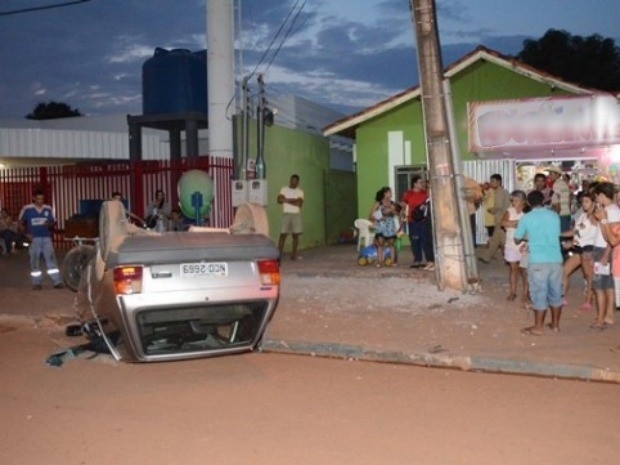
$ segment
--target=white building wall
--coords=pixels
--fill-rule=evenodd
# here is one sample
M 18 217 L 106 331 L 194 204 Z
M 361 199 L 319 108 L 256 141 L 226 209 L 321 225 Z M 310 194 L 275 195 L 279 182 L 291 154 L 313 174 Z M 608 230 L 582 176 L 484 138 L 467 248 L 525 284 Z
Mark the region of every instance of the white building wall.
M 44 129 L 0 128 L 0 158 L 57 158 L 69 160 L 86 160 L 90 159 L 103 160 L 127 160 L 129 156 L 129 143 L 127 133 Z M 158 136 L 142 134 L 143 158 L 148 160 L 163 159 L 169 158 L 168 145 Z

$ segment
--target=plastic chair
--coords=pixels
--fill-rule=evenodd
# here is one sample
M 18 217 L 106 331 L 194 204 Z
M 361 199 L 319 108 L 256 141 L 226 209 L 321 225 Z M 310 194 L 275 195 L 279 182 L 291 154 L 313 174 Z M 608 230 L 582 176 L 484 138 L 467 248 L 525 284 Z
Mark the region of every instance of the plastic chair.
M 362 242 L 364 243 L 363 248 L 373 244 L 374 236 L 373 232 L 371 230 L 373 223 L 366 219 L 360 218 L 355 220 L 354 225 L 357 231 L 358 240 L 357 245 L 358 252 L 362 247 Z

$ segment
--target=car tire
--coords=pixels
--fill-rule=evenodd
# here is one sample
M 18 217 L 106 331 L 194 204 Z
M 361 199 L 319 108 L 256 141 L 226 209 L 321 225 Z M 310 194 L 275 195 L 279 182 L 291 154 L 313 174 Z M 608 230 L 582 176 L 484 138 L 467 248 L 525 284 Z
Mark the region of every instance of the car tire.
M 71 249 L 64 258 L 62 270 L 62 278 L 65 285 L 74 292 L 77 292 L 81 278 L 89 263 L 95 256 L 96 252 L 94 246 L 83 245 Z

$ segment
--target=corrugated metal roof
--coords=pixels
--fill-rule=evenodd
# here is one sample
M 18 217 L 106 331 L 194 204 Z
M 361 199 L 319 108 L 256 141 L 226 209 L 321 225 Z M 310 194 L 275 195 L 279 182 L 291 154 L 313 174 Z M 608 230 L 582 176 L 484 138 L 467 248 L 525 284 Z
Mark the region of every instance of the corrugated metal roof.
M 37 158 L 59 158 L 71 160 L 77 160 L 94 159 L 125 160 L 129 159 L 129 143 L 127 133 L 92 131 L 58 130 L 54 129 L 22 128 L 0 128 L 0 158 L 28 157 Z M 143 160 L 165 159 L 169 158 L 168 144 L 162 141 L 160 136 L 142 134 Z
M 480 46 L 471 52 L 465 55 L 444 69 L 444 77 L 450 78 L 480 60 L 486 60 L 534 80 L 539 81 L 576 94 L 604 93 L 604 92 L 569 83 L 549 74 L 495 51 L 482 46 Z M 323 135 L 327 136 L 338 134 L 355 137 L 355 130 L 357 126 L 368 120 L 403 104 L 420 96 L 420 86 L 414 86 L 359 112 L 334 122 L 323 128 Z

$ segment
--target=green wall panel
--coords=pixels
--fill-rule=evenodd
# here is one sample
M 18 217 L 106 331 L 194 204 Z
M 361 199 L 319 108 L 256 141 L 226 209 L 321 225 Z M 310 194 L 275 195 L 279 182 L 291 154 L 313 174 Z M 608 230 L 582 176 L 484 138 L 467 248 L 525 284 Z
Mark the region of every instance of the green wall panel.
M 300 249 L 321 245 L 325 244 L 324 197 L 324 173 L 329 167 L 329 147 L 327 138 L 320 136 L 275 126 L 265 128 L 265 157 L 269 204 L 266 208 L 269 221 L 271 238 L 277 243 L 280 229 L 282 206 L 277 203 L 277 197 L 281 188 L 289 183 L 290 175 L 295 174 L 300 175 L 300 186 L 304 191 L 305 198 L 302 212 L 304 232 L 300 238 Z M 252 121 L 250 127 L 249 149 L 250 157 L 256 159 L 256 138 L 255 121 Z M 289 234 L 285 248 L 285 252 L 290 250 L 291 238 Z
M 405 104 L 401 106 L 383 114 L 358 128 L 356 135 L 357 153 L 358 195 L 358 212 L 360 217 L 366 217 L 373 202 L 375 193 L 383 186 L 388 185 L 389 180 L 388 161 L 388 133 L 392 131 L 402 131 L 404 140 L 411 141 L 411 156 L 412 164 L 423 164 L 427 161 L 424 149 L 424 137 L 421 111 L 419 105 Z

